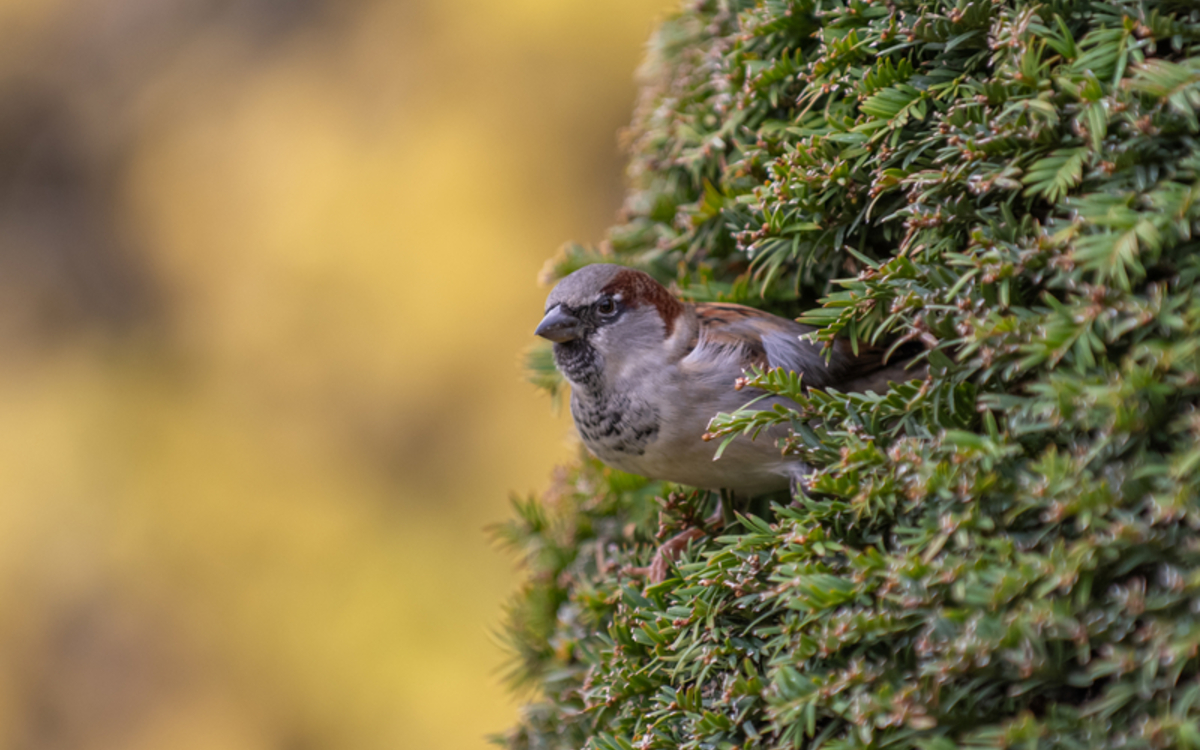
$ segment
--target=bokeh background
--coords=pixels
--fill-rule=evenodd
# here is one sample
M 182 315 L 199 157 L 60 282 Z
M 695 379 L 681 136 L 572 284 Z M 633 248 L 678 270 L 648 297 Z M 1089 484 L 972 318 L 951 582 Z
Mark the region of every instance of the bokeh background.
M 536 272 L 562 241 L 599 241 L 622 199 L 622 165 L 615 134 L 628 121 L 635 96 L 634 73 L 652 24 L 675 0 L 0 0 L 0 749 L 476 748 L 514 722 L 517 708 L 497 675 L 505 656 L 492 634 L 520 573 L 482 530 L 507 516 L 507 495 L 543 488 L 554 464 L 571 458 L 567 419 L 552 417 L 548 400 L 523 382 L 519 361 L 544 300 Z

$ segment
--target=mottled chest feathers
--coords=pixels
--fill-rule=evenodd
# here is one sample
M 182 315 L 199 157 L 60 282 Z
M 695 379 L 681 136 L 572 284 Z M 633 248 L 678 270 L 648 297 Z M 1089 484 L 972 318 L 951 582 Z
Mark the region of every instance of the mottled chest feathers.
M 636 402 L 627 394 L 616 393 L 576 391 L 572 395 L 571 405 L 573 418 L 580 435 L 590 450 L 603 460 L 619 463 L 620 457 L 644 455 L 648 445 L 656 439 L 660 430 L 660 416 L 657 409 L 643 402 Z

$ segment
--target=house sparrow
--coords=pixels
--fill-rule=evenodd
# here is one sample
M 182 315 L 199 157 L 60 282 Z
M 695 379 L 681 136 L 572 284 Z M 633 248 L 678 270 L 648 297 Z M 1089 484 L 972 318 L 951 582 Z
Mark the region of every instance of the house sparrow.
M 904 364 L 885 367 L 879 349 L 861 347 L 855 355 L 846 341 L 836 341 L 827 363 L 823 347 L 800 338 L 815 329 L 739 304 L 682 302 L 646 273 L 615 265 L 586 266 L 561 280 L 548 296 L 545 315 L 534 333 L 553 342 L 556 365 L 572 387 L 571 411 L 579 433 L 588 449 L 603 462 L 626 472 L 720 492 L 726 507 L 733 499 L 799 486 L 809 469 L 800 459 L 784 456 L 775 443 L 788 432 L 780 426 L 754 439 L 741 435 L 727 445 L 719 460 L 714 460 L 719 446 L 703 439 L 711 418 L 719 412 L 731 412 L 757 398 L 751 408 L 769 409 L 788 400 L 735 387 L 738 379 L 751 367 L 783 367 L 802 374 L 806 387 L 859 391 L 885 388 L 888 380 L 902 377 Z M 702 528 L 689 528 L 660 545 L 647 569 L 629 569 L 656 584 L 667 579 L 671 564 L 689 544 L 708 533 Z M 704 526 L 720 526 L 720 509 Z
M 775 441 L 787 433 L 783 427 L 759 435 L 757 441 L 742 435 L 728 444 L 719 460 L 713 460 L 719 444 L 703 440 L 711 417 L 720 412 L 732 412 L 764 393 L 734 388 L 737 380 L 751 367 L 783 367 L 801 374 L 808 388 L 836 387 L 844 392 L 887 386 L 881 376 L 899 377 L 896 367 L 882 374 L 880 350 L 862 348 L 856 356 L 846 341 L 836 341 L 828 363 L 822 346 L 800 338 L 814 329 L 759 310 L 736 304 L 682 302 L 646 273 L 617 265 L 599 264 L 582 268 L 562 279 L 549 294 L 544 317 L 534 333 L 553 342 L 555 363 L 571 387 L 571 413 L 585 446 L 604 463 L 626 472 L 704 489 L 728 491 L 741 498 L 784 489 L 800 482 L 809 469 L 802 461 L 782 455 Z M 752 408 L 767 410 L 788 400 L 768 395 L 755 402 Z

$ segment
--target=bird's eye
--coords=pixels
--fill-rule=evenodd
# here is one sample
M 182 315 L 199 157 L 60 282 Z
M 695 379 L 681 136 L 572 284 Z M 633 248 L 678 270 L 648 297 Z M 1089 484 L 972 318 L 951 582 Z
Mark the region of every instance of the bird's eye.
M 602 315 L 610 315 L 616 312 L 617 306 L 613 299 L 607 297 L 600 300 L 597 304 L 596 309 Z

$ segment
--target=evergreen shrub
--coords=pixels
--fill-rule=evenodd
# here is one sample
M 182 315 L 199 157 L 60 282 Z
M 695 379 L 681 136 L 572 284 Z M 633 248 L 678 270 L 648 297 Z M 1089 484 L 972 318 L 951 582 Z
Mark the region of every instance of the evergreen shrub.
M 754 384 L 795 400 L 791 413 L 719 415 L 713 427 L 725 436 L 780 421 L 792 427 L 783 449 L 816 468 L 805 495 L 745 511 L 721 534 L 694 545 L 668 581 L 649 587 L 626 567 L 647 564 L 659 540 L 703 516 L 713 502 L 706 495 L 613 472 L 588 457 L 561 472 L 546 496 L 517 502 L 515 519 L 497 530 L 528 564 L 528 581 L 506 610 L 506 636 L 514 652 L 512 680 L 532 690 L 518 726 L 498 741 L 512 748 L 705 748 L 1200 747 L 1200 296 L 1200 242 L 1193 235 L 1200 219 L 1200 3 L 1169 0 L 701 0 L 666 21 L 652 40 L 641 101 L 629 135 L 631 188 L 621 222 L 599 248 L 570 247 L 550 265 L 553 278 L 600 259 L 648 269 L 688 298 L 741 301 L 820 326 L 819 338 L 921 347 L 929 375 L 878 394 L 803 393 L 784 372 L 756 373 Z M 539 380 L 556 389 L 544 350 L 533 357 Z

